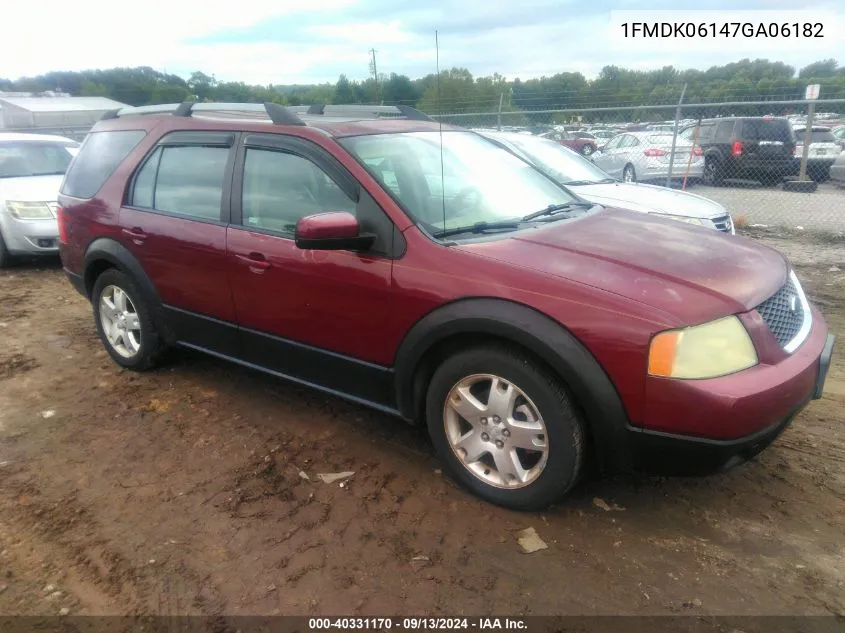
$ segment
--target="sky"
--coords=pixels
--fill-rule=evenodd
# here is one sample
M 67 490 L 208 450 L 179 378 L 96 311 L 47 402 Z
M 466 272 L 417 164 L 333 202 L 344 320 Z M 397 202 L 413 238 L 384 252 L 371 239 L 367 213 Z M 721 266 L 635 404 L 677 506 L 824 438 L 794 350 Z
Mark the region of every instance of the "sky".
M 58 70 L 77 70 L 123 66 L 146 66 L 187 77 L 196 69 L 222 80 L 261 84 L 334 82 L 342 72 L 352 79 L 363 79 L 368 75 L 369 49 L 375 48 L 379 73 L 400 73 L 415 78 L 435 71 L 435 29 L 439 32 L 440 68 L 465 67 L 476 75 L 500 74 L 523 79 L 568 71 L 594 77 L 606 64 L 646 70 L 666 66 L 703 69 L 747 57 L 763 57 L 797 66 L 832 57 L 845 66 L 845 3 L 840 0 L 698 0 L 337 0 L 239 0 L 230 3 L 211 0 L 147 0 L 137 3 L 116 3 L 103 0 L 77 0 L 61 3 L 50 0 L 18 1 L 4 19 L 3 35 L 0 39 L 0 77 L 14 78 Z M 645 8 L 667 10 L 659 19 L 684 20 L 685 10 L 710 9 L 709 17 L 723 18 L 736 9 L 748 10 L 741 15 L 792 22 L 796 19 L 824 21 L 824 39 L 778 41 L 759 38 L 732 41 L 626 40 L 620 36 L 621 20 L 649 20 Z M 624 17 L 611 12 L 627 11 Z

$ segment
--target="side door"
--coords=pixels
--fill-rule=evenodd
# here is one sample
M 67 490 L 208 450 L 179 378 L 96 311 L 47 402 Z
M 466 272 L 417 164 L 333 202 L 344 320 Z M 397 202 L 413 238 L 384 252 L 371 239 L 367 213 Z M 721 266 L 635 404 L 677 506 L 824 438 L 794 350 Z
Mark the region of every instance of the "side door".
M 288 377 L 388 409 L 393 409 L 392 373 L 388 368 L 394 351 L 383 344 L 383 334 L 392 314 L 392 258 L 402 255 L 404 240 L 381 208 L 334 157 L 314 143 L 287 135 L 247 134 L 239 150 L 232 197 L 233 215 L 227 238 L 229 276 L 240 328 L 243 360 Z M 362 232 L 375 233 L 376 241 L 368 252 L 301 250 L 294 242 L 296 222 L 303 217 L 331 211 L 345 211 L 357 216 Z
M 601 151 L 593 155 L 593 162 L 610 175 L 615 178 L 621 178 L 621 171 L 622 167 L 617 165 L 618 160 L 619 147 L 624 135 L 618 135 L 610 139 Z
M 234 162 L 234 133 L 192 132 L 172 132 L 164 137 L 151 150 L 132 178 L 125 205 L 121 209 L 122 242 L 138 260 L 153 283 L 162 301 L 168 324 L 179 342 L 227 354 L 235 353 L 238 344 L 234 307 L 228 282 L 229 277 L 226 250 L 226 226 L 229 214 L 229 193 Z

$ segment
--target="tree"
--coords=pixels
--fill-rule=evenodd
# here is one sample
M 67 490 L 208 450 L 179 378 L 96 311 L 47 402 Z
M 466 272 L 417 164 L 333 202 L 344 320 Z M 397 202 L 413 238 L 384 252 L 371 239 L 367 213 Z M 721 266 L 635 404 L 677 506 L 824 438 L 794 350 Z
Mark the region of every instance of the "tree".
M 837 69 L 838 65 L 836 59 L 828 59 L 816 62 L 808 65 L 801 69 L 799 73 L 799 78 L 818 78 L 833 77 L 837 75 Z
M 334 94 L 331 100 L 332 104 L 351 104 L 355 102 L 355 94 L 352 83 L 347 79 L 346 75 L 341 74 L 335 86 Z
M 395 104 L 401 104 L 415 106 L 421 95 L 412 82 L 407 76 L 391 73 L 389 77 L 383 86 L 384 103 Z

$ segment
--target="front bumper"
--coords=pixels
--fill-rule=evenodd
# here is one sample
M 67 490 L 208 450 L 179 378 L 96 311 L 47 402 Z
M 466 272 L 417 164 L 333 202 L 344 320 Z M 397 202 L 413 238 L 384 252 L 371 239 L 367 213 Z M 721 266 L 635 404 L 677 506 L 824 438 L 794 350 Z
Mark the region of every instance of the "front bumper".
M 769 411 L 761 411 L 762 416 L 746 413 L 743 428 L 749 428 L 763 419 L 765 425 L 743 435 L 724 438 L 687 435 L 646 428 L 629 428 L 635 464 L 641 469 L 682 474 L 701 474 L 727 468 L 752 458 L 772 443 L 788 426 L 809 401 L 821 397 L 831 360 L 835 337 L 823 328 L 823 332 L 811 337 L 795 354 L 797 354 L 809 344 L 813 345 L 808 351 L 817 350 L 814 360 L 806 371 L 801 371 L 793 377 L 784 381 L 779 387 L 794 401 L 785 412 L 778 414 L 773 420 L 766 417 Z M 737 399 L 725 401 L 722 410 L 712 408 L 704 414 L 710 417 L 711 425 L 718 423 L 725 416 L 732 416 L 730 404 L 737 404 Z M 772 399 L 772 393 L 760 385 L 766 398 Z M 724 397 L 724 393 L 713 393 L 713 399 Z M 688 411 L 696 411 L 697 404 L 691 403 Z M 822 341 L 821 351 L 816 345 L 820 337 Z M 812 375 L 812 380 L 805 380 L 807 373 Z M 746 411 L 747 406 L 740 406 L 739 410 Z M 732 418 L 732 422 L 736 425 L 738 420 Z
M 27 255 L 40 254 L 53 255 L 58 253 L 58 225 L 56 219 L 34 220 L 18 220 L 8 216 L 3 218 L 1 229 L 5 244 L 10 253 L 18 255 Z

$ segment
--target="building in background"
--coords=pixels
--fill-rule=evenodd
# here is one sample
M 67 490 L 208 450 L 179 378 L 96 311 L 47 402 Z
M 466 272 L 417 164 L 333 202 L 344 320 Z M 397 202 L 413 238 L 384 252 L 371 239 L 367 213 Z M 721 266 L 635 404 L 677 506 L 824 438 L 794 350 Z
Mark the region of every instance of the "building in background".
M 39 96 L 14 96 L 22 93 L 0 93 L 0 131 L 13 131 L 55 134 L 81 140 L 92 126 L 108 111 L 125 107 L 125 104 L 103 97 L 86 97 L 52 96 L 56 93 Z

